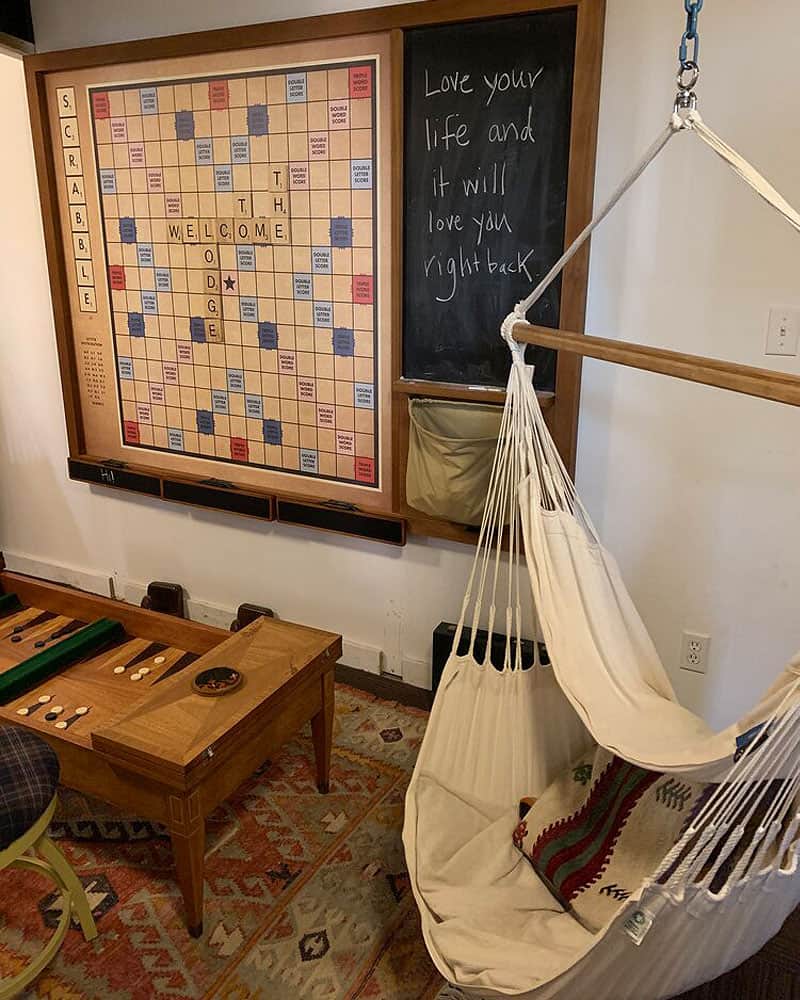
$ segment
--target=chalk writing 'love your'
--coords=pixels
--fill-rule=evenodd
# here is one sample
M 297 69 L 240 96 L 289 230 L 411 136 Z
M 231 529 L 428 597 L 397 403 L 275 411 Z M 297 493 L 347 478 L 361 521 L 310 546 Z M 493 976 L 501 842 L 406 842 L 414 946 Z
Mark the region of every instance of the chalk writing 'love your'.
M 488 91 L 484 105 L 489 106 L 497 94 L 511 90 L 532 89 L 544 70 L 542 66 L 536 71 L 515 68 L 510 71 L 495 72 L 493 76 L 482 74 L 482 81 Z M 476 91 L 472 83 L 472 73 L 459 71 L 437 75 L 432 81 L 430 71 L 426 68 L 424 72 L 425 78 L 425 97 L 427 98 L 441 94 L 471 94 Z

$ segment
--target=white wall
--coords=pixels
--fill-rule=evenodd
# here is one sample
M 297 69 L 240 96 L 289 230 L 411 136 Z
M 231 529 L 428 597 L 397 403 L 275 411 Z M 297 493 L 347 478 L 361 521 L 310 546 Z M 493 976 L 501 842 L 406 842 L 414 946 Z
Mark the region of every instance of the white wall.
M 120 0 L 31 0 L 37 51 L 106 43 L 272 21 L 388 5 L 392 0 L 266 0 L 165 0 L 138 0 L 133 4 Z
M 579 456 L 579 488 L 623 572 L 667 666 L 675 668 L 683 627 L 712 634 L 710 672 L 705 678 L 673 670 L 679 695 L 717 722 L 730 720 L 771 681 L 777 669 L 800 647 L 800 523 L 797 516 L 800 497 L 800 415 L 796 409 L 590 361 L 585 365 Z M 698 139 L 679 136 L 593 241 L 588 327 L 592 332 L 799 373 L 799 360 L 764 357 L 768 305 L 800 304 L 800 238 L 747 189 Z M 800 206 L 800 88 L 797 84 L 797 42 L 800 14 L 796 0 L 732 0 L 706 5 L 701 15 L 700 108 L 709 124 L 761 169 L 794 204 Z M 676 49 L 683 18 L 681 3 L 610 0 L 604 63 L 597 193 L 606 194 L 655 136 L 672 105 Z
M 65 480 L 65 438 L 20 70 L 11 58 L 1 58 L 0 81 L 16 142 L 0 163 L 0 215 L 0 339 L 0 543 L 7 549 L 132 580 L 176 579 L 186 583 L 194 597 L 230 606 L 246 599 L 272 604 L 282 616 L 343 631 L 349 638 L 382 647 L 391 661 L 427 658 L 432 626 L 457 614 L 469 557 L 460 547 L 414 541 L 401 551 L 282 527 L 254 527 L 248 522 L 90 490 Z M 798 413 L 791 409 L 588 361 L 585 368 L 579 455 L 579 486 L 633 593 L 684 700 L 718 725 L 747 706 L 800 644 L 796 595 L 800 590 Z M 594 332 L 762 365 L 767 306 L 800 301 L 798 239 L 692 138 L 682 135 L 594 240 L 588 324 Z M 754 160 L 795 203 L 800 202 L 800 106 L 795 47 L 800 18 L 795 0 L 772 0 L 768 7 L 741 0 L 707 6 L 702 15 L 702 108 L 713 127 Z M 675 51 L 682 22 L 682 4 L 609 0 L 598 168 L 598 196 L 606 193 L 658 130 L 672 107 Z M 132 7 L 120 0 L 33 0 L 37 39 L 41 50 L 332 10 L 340 5 L 313 0 L 265 6 L 257 0 L 231 0 L 226 4 L 147 0 Z M 684 627 L 713 634 L 707 678 L 677 672 L 680 633 Z M 795 358 L 779 367 L 800 372 Z

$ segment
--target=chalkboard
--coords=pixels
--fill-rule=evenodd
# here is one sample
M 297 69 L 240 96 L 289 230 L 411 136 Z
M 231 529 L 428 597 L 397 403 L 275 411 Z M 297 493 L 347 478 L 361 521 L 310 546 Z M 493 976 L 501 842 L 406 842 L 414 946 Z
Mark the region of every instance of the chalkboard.
M 561 255 L 564 240 L 577 14 L 573 8 L 409 30 L 404 37 L 404 218 L 403 377 L 492 387 L 506 385 L 510 355 L 498 332 L 501 321 Z M 561 286 L 557 282 L 529 313 L 531 323 L 558 327 Z M 555 352 L 528 348 L 528 360 L 536 363 L 536 387 L 555 388 Z

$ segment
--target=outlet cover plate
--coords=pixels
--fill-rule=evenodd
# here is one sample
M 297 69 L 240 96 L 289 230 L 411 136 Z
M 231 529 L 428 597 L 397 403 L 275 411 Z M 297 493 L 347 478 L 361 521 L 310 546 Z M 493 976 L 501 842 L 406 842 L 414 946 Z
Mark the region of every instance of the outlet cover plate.
M 707 669 L 709 648 L 711 639 L 710 635 L 684 631 L 682 637 L 680 664 L 681 669 L 693 672 L 705 674 Z

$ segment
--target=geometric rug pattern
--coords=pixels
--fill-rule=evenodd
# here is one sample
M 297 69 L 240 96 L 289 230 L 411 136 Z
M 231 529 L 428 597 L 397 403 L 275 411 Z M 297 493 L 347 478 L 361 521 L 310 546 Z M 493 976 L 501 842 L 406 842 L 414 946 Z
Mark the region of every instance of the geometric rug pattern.
M 313 748 L 308 727 L 269 761 L 207 820 L 204 935 L 193 941 L 184 928 L 180 895 L 174 882 L 170 847 L 159 831 L 64 789 L 53 834 L 86 887 L 98 924 L 99 938 L 87 944 L 77 930 L 71 930 L 56 958 L 24 996 L 52 1000 L 192 1000 L 196 998 L 292 1000 L 413 1000 L 434 997 L 443 986 L 425 951 L 400 841 L 404 797 L 428 715 L 337 684 L 331 793 L 323 797 L 316 790 Z M 41 945 L 60 916 L 52 884 L 30 872 L 4 871 L 0 876 L 0 979 L 14 974 Z
M 321 797 L 316 790 L 314 756 L 308 727 L 260 769 L 207 822 L 204 936 L 195 942 L 184 930 L 180 897 L 174 882 L 170 846 L 159 827 L 115 813 L 110 807 L 62 788 L 59 811 L 50 830 L 82 880 L 98 924 L 99 937 L 88 945 L 76 928 L 70 931 L 58 955 L 23 997 L 53 1000 L 247 1000 L 461 1000 L 461 991 L 443 984 L 426 953 L 405 866 L 401 840 L 404 795 L 427 722 L 427 714 L 337 684 L 331 794 Z M 60 917 L 60 899 L 51 882 L 32 873 L 0 872 L 0 980 L 19 971 L 28 956 L 37 952 Z M 746 964 L 680 1000 L 800 1000 L 800 910 L 774 940 Z

